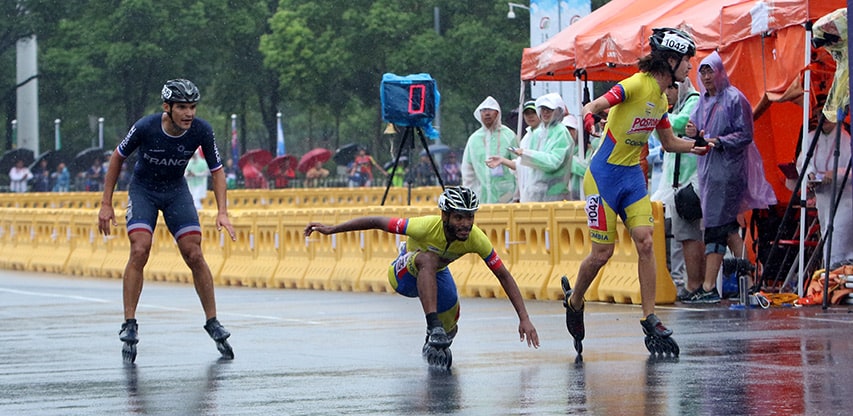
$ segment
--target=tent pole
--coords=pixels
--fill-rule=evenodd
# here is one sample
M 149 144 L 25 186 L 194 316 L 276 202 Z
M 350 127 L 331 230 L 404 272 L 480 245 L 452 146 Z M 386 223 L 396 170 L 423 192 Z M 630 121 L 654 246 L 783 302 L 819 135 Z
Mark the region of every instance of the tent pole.
M 804 64 L 805 70 L 803 73 L 803 103 L 802 138 L 808 137 L 808 133 L 810 110 L 810 95 L 811 73 L 810 69 L 811 57 L 811 22 L 805 25 L 804 44 Z M 806 194 L 804 187 L 800 187 L 800 219 L 799 224 L 800 230 L 799 234 L 798 273 L 798 281 L 797 293 L 798 297 L 802 298 L 804 294 L 804 286 L 805 282 L 804 275 L 804 260 L 806 229 L 805 225 L 806 219 Z
M 520 141 L 523 135 L 521 133 L 523 118 L 523 112 L 525 89 L 525 80 L 521 78 L 520 85 L 519 103 L 518 110 L 518 116 L 516 132 L 516 138 Z

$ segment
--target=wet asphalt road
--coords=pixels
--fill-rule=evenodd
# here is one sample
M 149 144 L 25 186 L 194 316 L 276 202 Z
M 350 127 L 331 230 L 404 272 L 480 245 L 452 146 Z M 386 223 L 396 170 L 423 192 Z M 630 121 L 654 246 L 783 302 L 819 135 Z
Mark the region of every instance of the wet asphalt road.
M 460 332 L 453 345 L 454 366 L 451 372 L 431 371 L 420 357 L 425 323 L 417 300 L 386 294 L 217 287 L 219 318 L 231 332 L 236 360 L 223 362 L 204 331 L 201 307 L 191 285 L 146 282 L 138 314 L 141 338 L 136 365 L 123 365 L 117 333 L 121 322 L 121 281 L 78 278 L 0 270 L 0 415 L 108 415 L 131 414 L 172 415 L 423 415 L 582 414 L 605 415 L 743 415 L 747 414 L 848 415 L 853 407 L 853 314 L 845 308 L 776 308 L 765 310 L 729 310 L 726 304 L 701 307 L 658 307 L 658 315 L 673 329 L 683 352 L 678 360 L 651 360 L 643 345 L 638 306 L 589 303 L 586 310 L 587 337 L 583 362 L 576 365 L 560 302 L 527 301 L 527 305 L 543 345 L 538 351 L 518 342 L 514 310 L 506 299 L 463 299 Z

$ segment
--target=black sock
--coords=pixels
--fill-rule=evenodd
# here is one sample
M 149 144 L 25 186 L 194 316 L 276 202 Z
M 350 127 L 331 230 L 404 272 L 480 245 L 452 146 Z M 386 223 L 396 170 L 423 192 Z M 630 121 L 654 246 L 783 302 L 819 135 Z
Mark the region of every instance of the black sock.
M 443 326 L 443 325 L 439 318 L 437 312 L 432 312 L 434 313 L 430 313 L 426 314 L 427 328 L 431 329 L 435 327 L 439 327 Z

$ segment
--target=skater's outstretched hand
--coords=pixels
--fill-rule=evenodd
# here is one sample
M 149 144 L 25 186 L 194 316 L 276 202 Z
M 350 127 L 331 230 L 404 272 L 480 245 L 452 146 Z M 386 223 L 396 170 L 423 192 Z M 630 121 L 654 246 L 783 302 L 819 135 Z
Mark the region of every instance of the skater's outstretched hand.
M 312 222 L 307 225 L 304 231 L 304 236 L 309 237 L 314 230 L 322 234 L 327 235 L 332 233 L 331 226 L 327 226 L 319 223 L 314 223 Z
M 528 347 L 538 348 L 540 344 L 539 343 L 538 333 L 532 323 L 529 319 L 525 319 L 520 321 L 518 330 L 519 332 L 521 342 L 527 340 Z

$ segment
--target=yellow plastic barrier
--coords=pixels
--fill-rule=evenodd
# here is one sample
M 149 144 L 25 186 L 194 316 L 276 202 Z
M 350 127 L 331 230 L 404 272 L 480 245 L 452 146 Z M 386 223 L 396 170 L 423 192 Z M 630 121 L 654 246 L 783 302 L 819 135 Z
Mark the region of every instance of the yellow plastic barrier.
M 304 209 L 288 210 L 281 215 L 281 235 L 280 239 L 281 247 L 279 251 L 279 263 L 273 276 L 273 287 L 284 288 L 299 288 L 304 287 L 303 280 L 310 261 L 309 245 L 304 236 L 304 228 L 311 220 L 311 211 Z
M 569 201 L 556 204 L 553 208 L 552 213 L 554 227 L 553 231 L 555 264 L 552 270 L 552 277 L 547 281 L 544 298 L 554 300 L 564 299 L 560 281 L 560 277 L 564 275 L 568 277 L 572 285 L 574 286 L 581 260 L 589 253 L 590 241 L 587 229 L 587 224 L 583 201 Z M 596 290 L 597 282 L 594 282 L 587 292 L 587 297 Z
M 186 267 L 176 242 L 174 238 L 169 231 L 164 221 L 161 213 L 158 218 L 157 224 L 152 237 L 152 246 L 149 258 L 144 271 L 145 277 L 157 281 L 177 281 L 173 271 L 180 267 Z
M 14 270 L 26 270 L 29 264 L 31 258 L 34 253 L 34 246 L 32 242 L 35 232 L 33 219 L 37 215 L 37 211 L 30 209 L 14 209 L 9 214 L 12 220 L 10 225 L 9 236 L 9 242 L 3 252 L 4 262 L 7 268 Z
M 509 266 L 523 296 L 528 299 L 546 299 L 546 287 L 548 282 L 554 278 L 552 271 L 555 263 L 555 256 L 552 249 L 554 245 L 554 238 L 553 209 L 557 203 L 537 203 L 535 204 L 518 204 L 512 207 L 512 215 L 509 248 L 511 255 Z
M 337 249 L 340 244 L 339 240 L 344 236 L 341 234 L 325 235 L 315 232 L 310 237 L 308 243 L 308 250 L 310 257 L 310 261 L 303 280 L 303 286 L 300 288 L 317 289 L 326 289 L 332 274 L 337 263 L 341 260 L 340 253 Z M 336 209 L 315 209 L 311 219 L 312 222 L 317 222 L 325 224 L 335 224 L 339 222 Z
M 378 230 L 368 230 L 359 233 L 359 239 L 363 238 L 365 246 L 364 255 L 365 261 L 355 290 L 375 292 L 392 292 L 394 288 L 390 287 L 388 271 L 390 264 L 398 255 L 399 251 L 398 247 L 400 242 L 405 241 L 404 236 L 394 234 Z M 386 206 L 382 207 L 372 207 L 368 213 L 360 209 L 354 209 L 351 215 L 371 215 L 387 217 L 408 217 L 415 211 L 410 208 L 397 206 Z
M 598 279 L 597 300 L 638 304 L 642 302 L 640 291 L 638 275 L 638 258 L 629 232 L 620 221 L 618 231 L 618 238 L 613 257 L 608 262 Z M 656 303 L 671 303 L 675 301 L 676 291 L 665 265 L 665 240 L 663 224 L 663 209 L 661 203 L 657 202 L 652 204 L 655 220 L 654 228 L 656 272 Z
M 492 242 L 499 257 L 503 260 L 510 259 L 508 233 L 511 227 L 511 216 L 513 205 L 481 205 L 476 215 L 475 222 Z M 472 267 L 460 289 L 463 296 L 488 298 L 497 297 L 507 297 L 491 270 L 483 264 L 482 259 L 476 259 L 476 262 L 481 264 Z M 508 268 L 513 267 L 509 263 Z
M 258 286 L 258 282 L 263 281 L 265 285 L 271 276 L 259 276 L 258 271 L 254 266 L 257 255 L 257 240 L 255 224 L 255 219 L 261 212 L 253 209 L 252 211 L 235 211 L 231 214 L 230 219 L 236 235 L 236 241 L 232 241 L 227 236 L 224 243 L 226 248 L 227 256 L 220 270 L 219 280 L 226 285 L 235 286 Z
M 365 251 L 366 239 L 364 232 L 337 233 L 338 238 L 335 249 L 338 259 L 327 283 L 326 290 L 351 291 L 358 287 L 358 282 L 365 264 L 365 259 L 366 255 Z M 354 209 L 338 209 L 339 214 L 336 220 L 338 222 L 343 222 L 354 218 L 360 216 L 361 212 Z
M 69 241 L 71 237 L 71 214 L 66 210 L 52 210 L 34 215 L 35 229 L 35 236 L 32 249 L 34 254 L 30 259 L 28 270 L 42 272 L 60 273 L 64 271 L 66 262 L 71 254 L 71 245 Z

